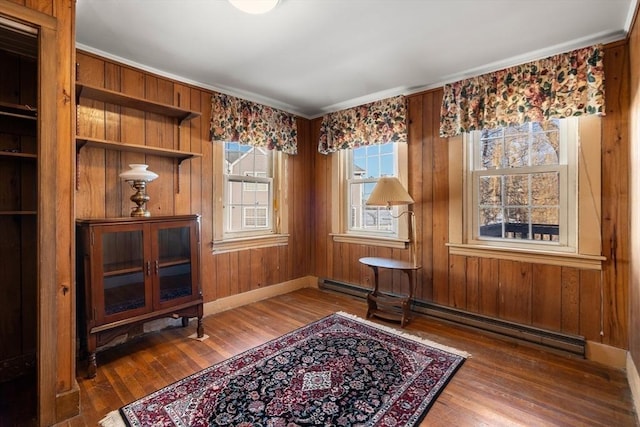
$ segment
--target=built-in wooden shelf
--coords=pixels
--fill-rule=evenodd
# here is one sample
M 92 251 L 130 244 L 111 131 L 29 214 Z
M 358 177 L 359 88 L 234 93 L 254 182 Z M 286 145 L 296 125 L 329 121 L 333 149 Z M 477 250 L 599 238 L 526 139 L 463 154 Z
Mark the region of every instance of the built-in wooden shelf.
M 31 120 L 37 120 L 37 109 L 29 106 L 4 102 L 0 102 L 0 115 Z
M 201 113 L 158 102 L 152 101 L 84 83 L 76 83 L 76 103 L 79 104 L 80 98 L 84 98 L 135 109 L 178 119 L 178 126 L 187 120 L 199 117 Z M 78 154 L 83 147 L 94 147 L 112 150 L 134 152 L 176 159 L 179 167 L 183 160 L 203 156 L 199 153 L 127 143 L 90 137 L 76 136 L 76 153 Z M 76 173 L 79 169 L 78 160 L 80 156 L 76 155 Z M 76 179 L 76 189 L 78 189 L 79 178 L 77 174 Z M 178 192 L 180 187 L 179 174 L 178 175 Z
M 178 119 L 180 124 L 186 120 L 190 120 L 194 118 L 199 117 L 202 113 L 176 107 L 171 105 L 153 101 L 94 86 L 84 83 L 76 83 L 76 96 L 78 99 L 82 97 L 108 103 L 136 109 L 144 111 L 176 118 Z
M 37 215 L 37 211 L 28 211 L 18 210 L 16 211 L 0 211 L 0 216 L 13 215 Z
M 6 151 L 0 150 L 0 157 L 4 156 L 7 157 L 16 157 L 32 159 L 37 159 L 37 155 L 35 154 L 30 153 L 26 153 L 11 151 Z
M 120 151 L 136 152 L 141 153 L 173 158 L 177 159 L 179 163 L 186 159 L 203 156 L 199 153 L 154 147 L 135 144 L 131 144 L 95 138 L 76 136 L 76 148 L 79 152 L 83 147 L 94 147 Z

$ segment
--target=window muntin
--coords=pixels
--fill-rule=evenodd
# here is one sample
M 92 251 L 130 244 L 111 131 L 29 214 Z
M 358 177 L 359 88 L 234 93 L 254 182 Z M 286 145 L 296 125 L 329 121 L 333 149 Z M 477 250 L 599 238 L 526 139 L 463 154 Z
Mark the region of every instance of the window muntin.
M 527 123 L 523 125 L 471 133 L 470 140 L 470 179 L 472 202 L 471 240 L 485 243 L 503 245 L 548 245 L 562 247 L 575 246 L 575 233 L 568 219 L 575 216 L 575 211 L 576 177 L 570 175 L 576 158 L 570 154 L 575 151 L 577 137 L 565 120 L 553 120 L 543 123 Z
M 268 222 L 268 212 L 266 207 L 261 207 L 245 207 L 243 215 L 245 229 L 254 228 L 263 228 L 267 226 Z
M 386 176 L 397 176 L 398 152 L 396 143 L 387 143 L 389 144 L 363 146 L 349 150 L 347 157 L 347 178 L 346 183 L 347 205 L 347 233 L 386 235 L 390 237 L 398 237 L 397 221 L 392 217 L 397 215 L 397 208 L 388 209 L 384 207 L 372 206 L 367 206 L 366 202 L 377 182 L 378 178 Z
M 224 236 L 229 237 L 240 237 L 244 235 L 252 235 L 269 233 L 273 232 L 273 182 L 274 158 L 272 150 L 240 144 L 233 142 L 225 142 L 224 171 L 225 190 L 224 195 Z
M 268 191 L 268 185 L 259 183 L 251 182 L 244 182 L 244 191 Z M 266 172 L 262 171 L 247 171 L 243 173 L 247 176 L 259 177 L 266 178 L 267 176 Z

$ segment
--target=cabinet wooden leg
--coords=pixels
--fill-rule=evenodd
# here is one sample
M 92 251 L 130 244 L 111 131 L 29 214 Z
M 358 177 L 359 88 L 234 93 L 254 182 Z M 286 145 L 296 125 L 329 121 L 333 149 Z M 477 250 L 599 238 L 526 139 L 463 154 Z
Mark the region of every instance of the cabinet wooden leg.
M 187 327 L 189 323 L 189 318 L 186 316 L 181 317 L 182 327 Z
M 204 335 L 204 330 L 202 320 L 202 316 L 199 316 L 197 319 L 197 336 L 198 338 L 202 338 Z
M 88 368 L 87 377 L 90 378 L 94 378 L 97 374 L 97 370 L 96 353 L 95 351 L 91 351 L 90 353 L 89 351 L 88 364 Z

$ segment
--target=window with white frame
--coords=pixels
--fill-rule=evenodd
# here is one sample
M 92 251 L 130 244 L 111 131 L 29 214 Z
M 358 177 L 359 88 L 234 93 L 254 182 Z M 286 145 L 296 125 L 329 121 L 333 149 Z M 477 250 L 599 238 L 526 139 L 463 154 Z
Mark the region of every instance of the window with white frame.
M 518 126 L 471 132 L 467 137 L 466 210 L 470 215 L 467 219 L 468 241 L 487 245 L 528 248 L 539 247 L 547 250 L 574 251 L 576 247 L 577 225 L 576 201 L 577 197 L 577 119 L 564 119 L 538 123 L 528 123 Z
M 274 152 L 265 148 L 244 145 L 233 142 L 225 142 L 224 169 L 224 236 L 229 237 L 241 237 L 247 235 L 265 234 L 274 232 L 273 209 L 274 187 L 274 156 Z
M 367 234 L 379 236 L 398 237 L 398 221 L 392 216 L 398 216 L 397 208 L 389 209 L 377 206 L 367 206 L 366 202 L 380 177 L 398 175 L 398 144 L 394 143 L 363 146 L 349 150 L 345 153 L 346 169 L 345 191 L 346 195 L 346 224 L 348 233 Z

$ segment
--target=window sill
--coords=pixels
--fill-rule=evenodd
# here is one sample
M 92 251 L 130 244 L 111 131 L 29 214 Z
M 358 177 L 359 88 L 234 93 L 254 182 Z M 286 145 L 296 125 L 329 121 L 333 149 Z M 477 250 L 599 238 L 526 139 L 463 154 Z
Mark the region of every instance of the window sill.
M 212 254 L 218 254 L 236 251 L 269 247 L 278 246 L 284 246 L 288 245 L 289 234 L 270 234 L 272 235 L 257 236 L 229 239 L 212 242 Z
M 583 269 L 598 270 L 602 270 L 602 262 L 606 260 L 604 256 L 599 256 L 539 250 L 531 250 L 516 248 L 502 248 L 485 245 L 476 245 L 447 243 L 450 255 L 457 255 L 492 258 L 560 266 L 572 267 Z
M 330 233 L 333 238 L 334 242 L 358 244 L 362 245 L 377 246 L 399 249 L 406 249 L 409 241 L 405 239 L 373 236 L 367 235 L 345 234 Z

